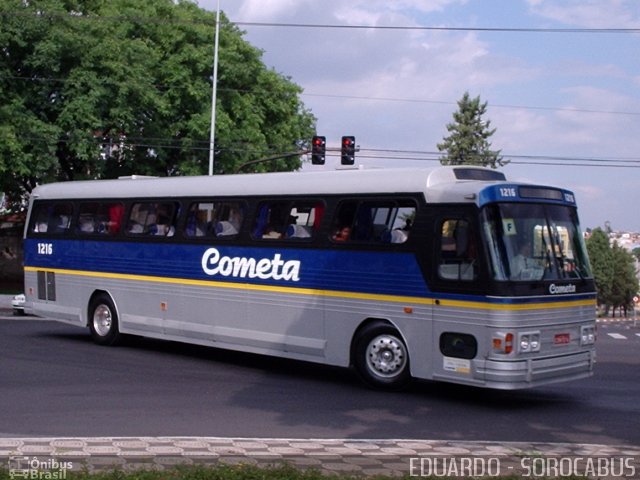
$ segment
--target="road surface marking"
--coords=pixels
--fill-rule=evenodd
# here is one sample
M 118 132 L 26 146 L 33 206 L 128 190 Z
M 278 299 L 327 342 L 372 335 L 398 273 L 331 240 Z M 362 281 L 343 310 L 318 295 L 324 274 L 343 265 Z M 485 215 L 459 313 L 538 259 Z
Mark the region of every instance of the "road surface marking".
M 615 339 L 622 340 L 624 340 L 628 338 L 624 335 L 617 333 L 608 333 L 609 336 Z

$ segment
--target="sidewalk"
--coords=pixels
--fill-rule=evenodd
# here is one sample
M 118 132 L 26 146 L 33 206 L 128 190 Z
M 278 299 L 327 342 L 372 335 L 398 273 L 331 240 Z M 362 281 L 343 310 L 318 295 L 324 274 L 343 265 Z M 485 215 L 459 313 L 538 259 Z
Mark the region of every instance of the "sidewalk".
M 59 464 L 72 464 L 78 469 L 100 470 L 118 468 L 160 468 L 183 464 L 229 464 L 276 465 L 284 463 L 303 468 L 313 468 L 328 472 L 364 475 L 401 475 L 422 476 L 455 470 L 468 476 L 533 474 L 551 469 L 551 473 L 562 465 L 565 473 L 570 469 L 572 474 L 595 473 L 601 478 L 609 478 L 609 474 L 623 469 L 625 478 L 640 478 L 640 446 L 620 446 L 566 443 L 449 441 L 427 440 L 313 439 L 221 438 L 215 437 L 145 437 L 101 438 L 0 438 L 0 461 L 12 463 L 37 459 L 38 463 L 55 461 Z

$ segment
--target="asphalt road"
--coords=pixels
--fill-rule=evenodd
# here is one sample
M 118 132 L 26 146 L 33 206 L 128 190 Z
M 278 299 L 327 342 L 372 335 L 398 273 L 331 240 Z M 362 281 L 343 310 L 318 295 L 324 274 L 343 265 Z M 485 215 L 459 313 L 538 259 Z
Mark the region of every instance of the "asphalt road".
M 590 379 L 517 392 L 500 392 L 432 382 L 416 382 L 405 392 L 391 393 L 368 390 L 347 370 L 142 338 L 129 338 L 122 347 L 100 347 L 92 343 L 87 330 L 48 321 L 8 316 L 0 319 L 0 437 L 67 436 L 208 436 L 237 437 L 416 439 L 596 443 L 640 445 L 640 328 L 625 324 L 599 325 L 597 374 Z

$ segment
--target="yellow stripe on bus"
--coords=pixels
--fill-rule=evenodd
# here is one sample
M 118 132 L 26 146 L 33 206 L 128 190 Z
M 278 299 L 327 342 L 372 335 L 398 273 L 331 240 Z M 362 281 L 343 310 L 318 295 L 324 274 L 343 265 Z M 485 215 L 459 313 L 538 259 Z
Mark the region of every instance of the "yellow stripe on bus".
M 244 283 L 214 281 L 152 276 L 63 269 L 47 269 L 24 266 L 25 272 L 32 272 L 43 271 L 57 274 L 107 279 L 112 279 L 160 283 L 236 289 L 316 296 L 323 296 L 339 298 L 362 300 L 373 300 L 400 303 L 407 303 L 425 305 L 437 305 L 447 307 L 454 307 L 490 310 L 533 310 L 550 307 L 550 302 L 542 302 L 522 304 L 504 304 L 462 300 L 441 299 L 353 292 L 291 287 L 285 287 Z M 551 308 L 568 308 L 580 306 L 596 306 L 596 299 L 584 299 L 557 302 L 553 303 Z

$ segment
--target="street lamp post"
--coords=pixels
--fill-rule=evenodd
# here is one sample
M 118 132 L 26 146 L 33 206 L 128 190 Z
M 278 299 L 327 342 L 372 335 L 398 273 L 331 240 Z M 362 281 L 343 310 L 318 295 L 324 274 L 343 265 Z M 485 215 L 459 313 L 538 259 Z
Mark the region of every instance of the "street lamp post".
M 220 17 L 220 0 L 217 0 L 217 8 L 215 28 L 214 53 L 213 78 L 212 83 L 212 96 L 211 119 L 210 141 L 209 150 L 209 176 L 213 175 L 215 155 L 214 151 L 215 137 L 216 107 L 217 81 L 218 56 Z

